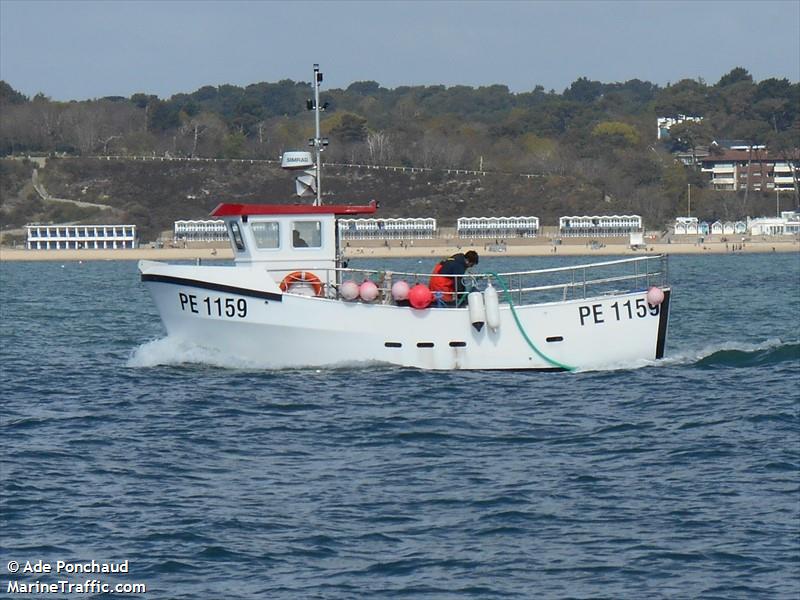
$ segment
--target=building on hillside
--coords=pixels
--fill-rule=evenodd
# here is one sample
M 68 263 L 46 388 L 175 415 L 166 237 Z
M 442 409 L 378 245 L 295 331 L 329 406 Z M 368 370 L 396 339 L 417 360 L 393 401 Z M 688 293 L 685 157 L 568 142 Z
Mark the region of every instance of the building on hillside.
M 755 151 L 758 150 L 762 151 L 766 149 L 766 145 L 750 144 L 745 140 L 725 139 L 716 139 L 711 142 L 711 145 L 724 150 L 742 150 L 747 151 L 751 150 Z
M 382 219 L 368 218 L 361 219 L 339 219 L 338 223 L 340 239 L 345 240 L 368 240 L 372 239 L 385 240 L 399 239 L 397 240 L 430 239 L 436 236 L 437 229 L 436 218 L 386 218 Z
M 722 153 L 712 154 L 699 159 L 702 171 L 710 174 L 712 188 L 716 190 L 729 191 L 745 190 L 748 186 L 751 191 L 787 191 L 794 190 L 795 180 L 800 174 L 800 150 L 795 150 L 788 156 L 771 153 L 764 149 L 755 147 L 751 150 L 726 150 Z
M 559 219 L 559 235 L 563 237 L 627 237 L 632 233 L 643 231 L 642 218 L 637 215 L 613 215 L 609 216 L 564 216 Z
M 223 220 L 179 220 L 174 222 L 173 236 L 175 241 L 194 242 L 224 242 L 228 240 L 227 230 Z
M 51 225 L 31 224 L 26 226 L 27 233 L 26 248 L 34 250 L 83 249 L 130 249 L 138 247 L 138 243 L 135 225 Z
M 674 158 L 687 166 L 691 167 L 699 164 L 704 157 L 708 156 L 709 152 L 705 147 L 698 147 L 690 151 L 684 151 L 674 152 L 673 154 Z
M 660 140 L 669 138 L 669 131 L 672 126 L 686 121 L 699 122 L 703 121 L 703 117 L 695 116 L 677 115 L 677 117 L 657 117 L 657 139 Z
M 539 232 L 539 219 L 533 216 L 517 217 L 460 217 L 457 222 L 457 234 L 459 238 L 493 238 L 497 239 L 518 238 L 529 238 L 536 237 Z
M 742 140 L 731 140 L 722 139 L 712 141 L 709 146 L 698 146 L 689 151 L 682 151 L 674 152 L 673 156 L 678 160 L 687 166 L 695 166 L 702 162 L 702 159 L 708 157 L 712 149 L 718 152 L 723 152 L 732 150 L 747 151 L 763 151 L 767 147 L 763 145 L 751 145 Z
M 792 211 L 783 211 L 780 217 L 762 217 L 748 220 L 747 226 L 750 231 L 751 235 L 800 235 L 800 213 Z

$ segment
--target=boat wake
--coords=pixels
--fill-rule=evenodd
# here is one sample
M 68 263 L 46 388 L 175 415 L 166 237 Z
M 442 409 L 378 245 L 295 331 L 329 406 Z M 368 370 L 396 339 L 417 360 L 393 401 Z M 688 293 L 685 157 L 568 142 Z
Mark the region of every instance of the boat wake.
M 673 353 L 669 353 L 661 360 L 642 360 L 623 363 L 612 363 L 589 369 L 581 369 L 576 372 L 589 372 L 627 370 L 634 370 L 647 367 L 669 368 L 679 366 L 692 366 L 706 369 L 727 368 L 737 368 L 774 365 L 786 362 L 800 361 L 800 342 L 796 341 L 787 342 L 776 337 L 757 344 L 751 343 L 727 342 L 707 345 L 696 349 L 679 349 Z
M 165 337 L 144 343 L 133 350 L 127 362 L 127 366 L 137 368 L 143 368 L 161 366 L 175 366 L 193 364 L 198 364 L 228 368 L 247 368 L 242 358 L 231 355 L 227 355 L 215 349 L 200 346 L 181 340 L 169 337 Z
M 134 368 L 146 368 L 162 366 L 177 366 L 198 365 L 215 367 L 240 371 L 261 370 L 295 370 L 305 368 L 300 365 L 284 365 L 266 357 L 259 359 L 200 345 L 184 340 L 166 337 L 141 344 L 132 351 L 126 366 Z M 326 365 L 323 369 L 347 369 L 385 367 L 387 364 L 374 361 L 364 362 L 343 362 L 332 365 Z M 308 365 L 307 369 L 321 369 L 317 366 Z
M 612 363 L 590 369 L 583 369 L 575 372 L 584 373 L 624 370 L 634 370 L 650 367 L 664 368 L 690 366 L 705 369 L 760 367 L 792 362 L 800 363 L 800 341 L 788 342 L 775 338 L 757 344 L 726 342 L 708 345 L 697 349 L 680 350 L 660 360 L 642 360 L 617 364 Z M 277 364 L 274 360 L 250 358 L 178 339 L 166 337 L 142 344 L 133 350 L 127 362 L 127 367 L 142 368 L 164 366 L 201 365 L 236 370 L 294 370 L 302 367 Z M 324 369 L 357 369 L 386 367 L 385 363 L 371 362 L 351 362 L 325 366 Z M 307 366 L 316 370 L 321 367 Z
M 726 344 L 718 348 L 714 348 L 702 355 L 697 357 L 695 361 L 696 366 L 702 368 L 721 368 L 759 367 L 776 365 L 781 363 L 800 362 L 800 342 L 786 342 L 779 339 L 773 339 L 759 344 Z

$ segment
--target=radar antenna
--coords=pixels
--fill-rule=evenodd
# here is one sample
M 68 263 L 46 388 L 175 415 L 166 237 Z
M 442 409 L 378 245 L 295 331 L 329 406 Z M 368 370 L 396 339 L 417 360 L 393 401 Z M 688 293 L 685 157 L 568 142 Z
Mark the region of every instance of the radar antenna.
M 321 137 L 320 128 L 320 113 L 328 108 L 328 101 L 320 106 L 319 99 L 320 84 L 323 80 L 323 75 L 319 70 L 319 65 L 314 63 L 314 77 L 313 81 L 314 99 L 307 99 L 306 104 L 307 109 L 315 111 L 315 137 L 308 140 L 308 145 L 314 149 L 315 161 L 310 152 L 302 151 L 293 151 L 285 152 L 281 158 L 281 167 L 287 170 L 302 170 L 302 174 L 295 178 L 297 196 L 304 197 L 315 195 L 313 206 L 321 206 L 321 153 L 328 144 L 328 139 Z

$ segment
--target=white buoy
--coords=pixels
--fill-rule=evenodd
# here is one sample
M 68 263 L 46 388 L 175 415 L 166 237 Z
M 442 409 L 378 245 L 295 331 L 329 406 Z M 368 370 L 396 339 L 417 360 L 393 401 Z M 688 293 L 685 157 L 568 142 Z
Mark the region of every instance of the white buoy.
M 405 280 L 401 280 L 396 282 L 392 285 L 391 290 L 392 296 L 395 301 L 403 301 L 408 299 L 410 288 L 409 284 Z
M 351 280 L 347 280 L 341 283 L 340 290 L 340 294 L 343 299 L 350 301 L 355 300 L 359 295 L 359 284 Z
M 486 314 L 482 292 L 474 291 L 467 296 L 470 320 L 471 324 L 477 331 L 481 331 L 486 321 Z
M 500 325 L 499 298 L 496 289 L 489 283 L 483 293 L 487 326 L 493 330 L 497 330 Z

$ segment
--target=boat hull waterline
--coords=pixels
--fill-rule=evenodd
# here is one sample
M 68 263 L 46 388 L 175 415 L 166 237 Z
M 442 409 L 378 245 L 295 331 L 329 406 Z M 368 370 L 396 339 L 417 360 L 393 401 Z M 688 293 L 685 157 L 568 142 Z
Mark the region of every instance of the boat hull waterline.
M 326 367 L 364 363 L 378 363 L 432 370 L 495 370 L 500 369 L 553 371 L 627 367 L 663 358 L 669 312 L 670 288 L 663 288 L 664 300 L 658 305 L 648 304 L 646 289 L 567 301 L 517 306 L 500 303 L 498 328 L 472 326 L 468 308 L 429 308 L 422 310 L 391 304 L 354 302 L 275 291 L 274 284 L 254 287 L 253 270 L 221 267 L 178 265 L 144 261 L 140 264 L 141 278 L 150 291 L 169 337 L 234 354 L 242 359 L 270 368 Z

